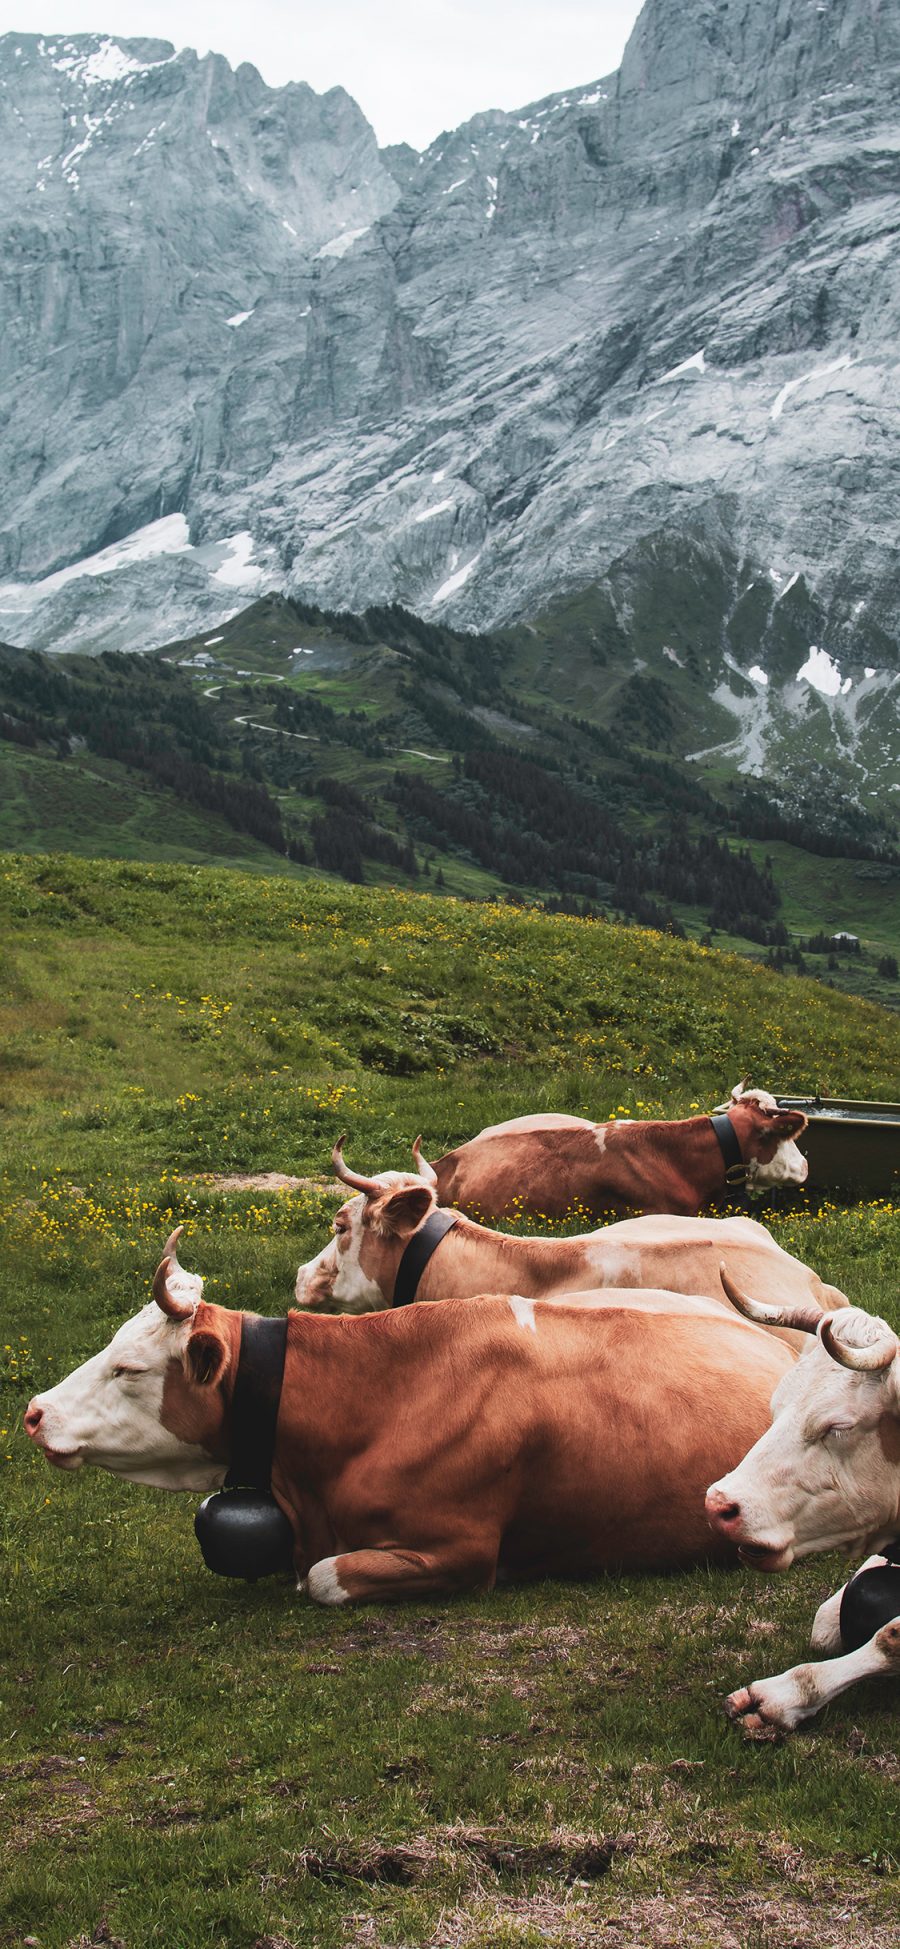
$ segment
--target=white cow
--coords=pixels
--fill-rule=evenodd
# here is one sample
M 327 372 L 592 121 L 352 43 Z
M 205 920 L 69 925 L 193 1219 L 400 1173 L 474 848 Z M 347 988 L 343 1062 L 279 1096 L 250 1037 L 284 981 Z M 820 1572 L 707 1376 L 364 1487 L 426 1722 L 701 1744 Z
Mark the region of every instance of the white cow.
M 763 1571 L 782 1571 L 798 1557 L 839 1547 L 849 1555 L 883 1549 L 900 1535 L 900 1340 L 885 1322 L 854 1306 L 826 1318 L 807 1307 L 763 1307 L 736 1288 L 723 1267 L 723 1283 L 733 1304 L 759 1323 L 800 1328 L 817 1337 L 779 1383 L 772 1400 L 773 1424 L 736 1468 L 709 1488 L 706 1507 L 711 1526 L 737 1544 L 742 1561 Z M 749 1736 L 758 1738 L 793 1729 L 858 1680 L 869 1675 L 900 1674 L 900 1614 L 858 1651 L 799 1666 L 733 1692 L 725 1708 Z M 820 1607 L 814 1622 L 811 1643 L 817 1651 L 840 1653 L 840 1590 Z

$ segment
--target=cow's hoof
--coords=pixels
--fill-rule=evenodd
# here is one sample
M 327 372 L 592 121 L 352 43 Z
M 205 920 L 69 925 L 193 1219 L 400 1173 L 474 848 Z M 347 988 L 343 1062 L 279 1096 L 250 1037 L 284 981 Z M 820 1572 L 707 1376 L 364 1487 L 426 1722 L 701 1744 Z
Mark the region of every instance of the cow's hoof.
M 785 1729 L 767 1716 L 760 1700 L 754 1696 L 754 1688 L 743 1688 L 729 1695 L 725 1702 L 725 1710 L 728 1717 L 739 1726 L 745 1737 L 759 1742 L 764 1741 L 774 1742 L 782 1739 Z

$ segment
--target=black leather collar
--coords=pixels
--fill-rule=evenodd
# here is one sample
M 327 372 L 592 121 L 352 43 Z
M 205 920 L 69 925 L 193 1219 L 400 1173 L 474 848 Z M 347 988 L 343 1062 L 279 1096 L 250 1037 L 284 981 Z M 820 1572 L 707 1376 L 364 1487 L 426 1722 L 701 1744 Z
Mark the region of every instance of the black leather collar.
M 747 1181 L 747 1168 L 744 1162 L 739 1142 L 729 1115 L 725 1113 L 711 1116 L 710 1121 L 721 1151 L 725 1168 L 725 1179 L 727 1184 L 740 1184 Z
M 231 1401 L 231 1456 L 224 1486 L 270 1490 L 276 1426 L 283 1380 L 288 1322 L 286 1317 L 274 1319 L 245 1314 L 242 1323 L 239 1361 Z
M 415 1300 L 420 1279 L 430 1259 L 448 1230 L 458 1222 L 459 1212 L 443 1208 L 434 1210 L 411 1237 L 401 1258 L 397 1273 L 392 1304 L 393 1308 L 408 1305 Z

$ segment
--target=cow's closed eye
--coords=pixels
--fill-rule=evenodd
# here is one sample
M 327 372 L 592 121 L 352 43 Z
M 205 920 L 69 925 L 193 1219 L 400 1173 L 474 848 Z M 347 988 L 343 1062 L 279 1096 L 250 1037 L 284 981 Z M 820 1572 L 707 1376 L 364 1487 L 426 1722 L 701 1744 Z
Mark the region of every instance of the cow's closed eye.
M 111 1377 L 115 1379 L 126 1379 L 139 1376 L 145 1372 L 145 1368 L 134 1366 L 118 1365 L 111 1370 Z

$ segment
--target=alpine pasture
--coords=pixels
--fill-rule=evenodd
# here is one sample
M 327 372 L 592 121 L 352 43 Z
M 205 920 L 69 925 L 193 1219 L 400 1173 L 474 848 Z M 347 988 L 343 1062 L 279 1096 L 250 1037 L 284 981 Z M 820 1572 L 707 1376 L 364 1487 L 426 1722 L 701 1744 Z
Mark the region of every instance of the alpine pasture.
M 47 1467 L 20 1430 L 29 1394 L 69 1371 L 145 1301 L 167 1231 L 183 1222 L 182 1257 L 218 1301 L 277 1314 L 290 1304 L 296 1264 L 323 1244 L 337 1199 L 328 1184 L 331 1144 L 346 1129 L 348 1161 L 363 1171 L 407 1167 L 417 1133 L 431 1156 L 517 1111 L 551 1108 L 596 1116 L 684 1115 L 720 1102 L 743 1073 L 771 1089 L 882 1097 L 898 1093 L 900 1019 L 822 987 L 654 933 L 510 908 L 204 869 L 8 856 L 0 864 L 3 956 L 0 1407 L 0 1803 L 3 1814 L 0 1944 L 188 1949 L 361 1945 L 698 1945 L 898 1944 L 897 1695 L 888 1684 L 861 1686 L 784 1744 L 746 1745 L 722 1715 L 726 1692 L 803 1658 L 814 1608 L 846 1575 L 841 1559 L 810 1559 L 779 1580 L 740 1571 L 525 1586 L 426 1606 L 322 1612 L 277 1579 L 253 1587 L 209 1575 L 193 1536 L 193 1500 Z M 777 1238 L 855 1300 L 900 1325 L 900 1243 L 891 1200 L 851 1207 L 797 1198 L 766 1213 Z M 223 1189 L 216 1179 L 266 1171 L 302 1179 L 292 1190 Z

